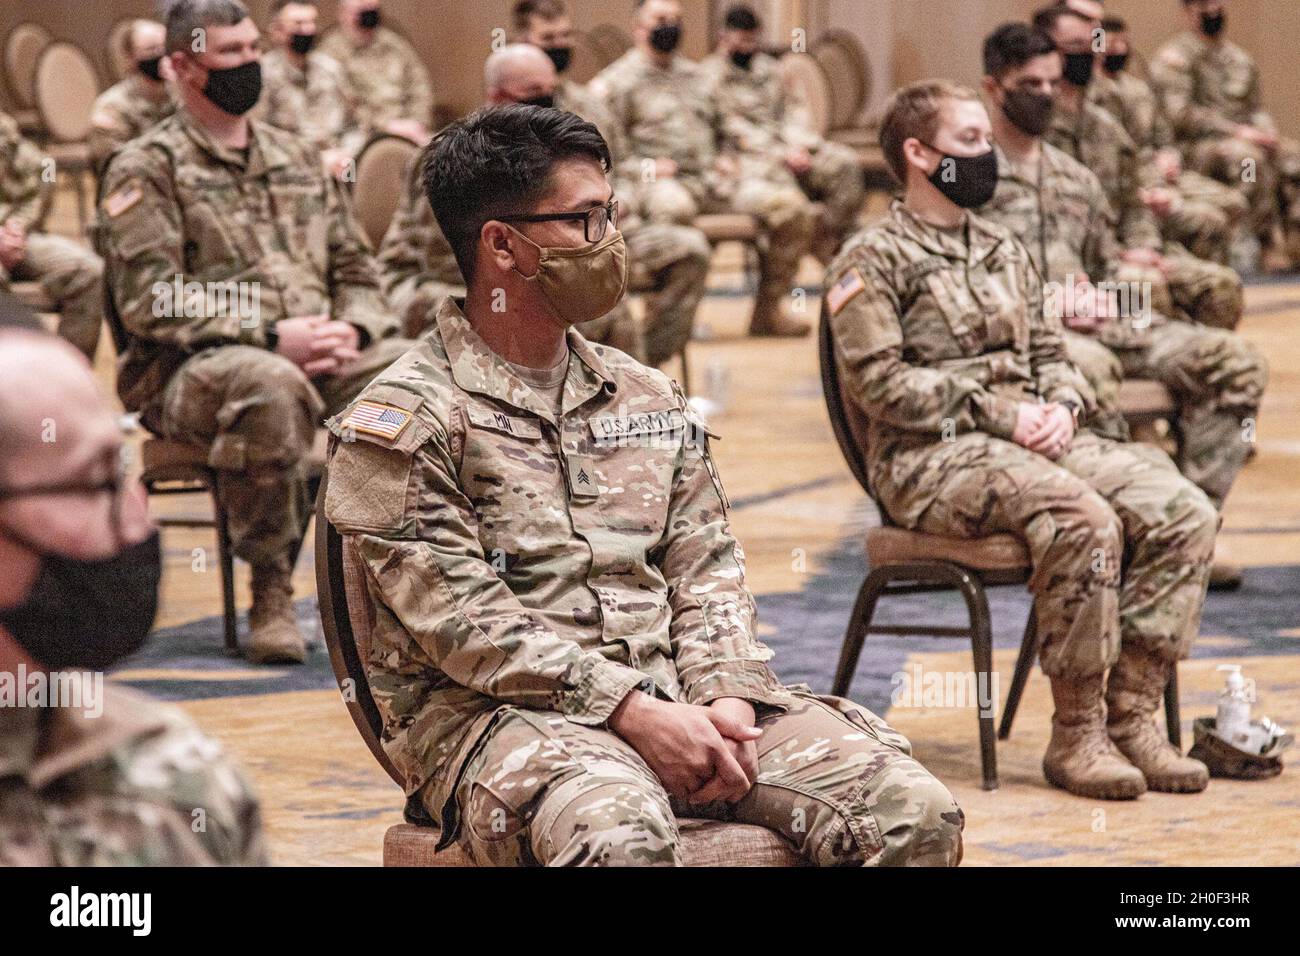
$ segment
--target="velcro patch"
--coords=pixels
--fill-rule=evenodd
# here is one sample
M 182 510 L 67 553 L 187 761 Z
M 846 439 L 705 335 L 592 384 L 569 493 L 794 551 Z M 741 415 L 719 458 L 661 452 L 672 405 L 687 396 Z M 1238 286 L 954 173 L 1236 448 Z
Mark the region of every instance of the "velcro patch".
M 905 287 L 909 287 L 919 279 L 932 273 L 949 267 L 949 260 L 939 256 L 931 256 L 908 265 L 902 272 L 902 279 Z
M 831 315 L 836 316 L 852 299 L 865 290 L 866 286 L 861 274 L 856 267 L 852 267 L 826 292 L 826 303 Z
M 104 199 L 103 206 L 105 213 L 111 218 L 116 218 L 138 204 L 145 196 L 139 180 L 131 179 Z
M 657 411 L 651 411 L 623 416 L 600 416 L 591 419 L 589 423 L 593 436 L 598 443 L 612 442 L 627 438 L 675 432 L 682 429 L 685 424 L 685 418 L 680 410 L 671 408 Z
M 583 456 L 569 455 L 567 459 L 567 468 L 571 494 L 573 497 L 592 498 L 599 496 L 599 487 L 593 458 Z
M 395 441 L 412 421 L 413 415 L 409 412 L 388 404 L 365 400 L 357 403 L 339 425 L 340 429 L 364 433 Z
M 520 438 L 531 439 L 541 439 L 541 427 L 534 421 L 525 418 L 508 416 L 503 413 L 471 406 L 466 409 L 469 420 L 475 426 L 500 432 Z

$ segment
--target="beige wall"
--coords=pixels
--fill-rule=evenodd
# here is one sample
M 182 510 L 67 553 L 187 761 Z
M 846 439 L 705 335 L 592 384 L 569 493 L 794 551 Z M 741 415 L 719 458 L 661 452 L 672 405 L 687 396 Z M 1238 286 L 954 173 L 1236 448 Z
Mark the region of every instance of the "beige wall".
M 871 105 L 879 105 L 893 86 L 926 76 L 945 75 L 971 84 L 979 81 L 981 39 L 1001 21 L 1026 17 L 1040 4 L 1032 0 L 756 0 L 753 4 L 785 28 L 806 20 L 810 37 L 829 27 L 848 29 L 862 40 L 876 72 Z M 478 104 L 482 94 L 481 67 L 495 29 L 508 29 L 509 0 L 386 0 L 386 17 L 411 39 L 430 66 L 439 100 L 463 112 Z M 1287 133 L 1300 137 L 1300 99 L 1292 94 L 1300 79 L 1294 48 L 1300 33 L 1300 0 L 1232 0 L 1230 35 L 1257 56 L 1263 76 L 1266 103 Z M 0 0 L 0 38 L 23 19 L 41 23 L 59 38 L 78 42 L 95 60 L 106 80 L 108 73 L 103 41 L 111 25 L 122 16 L 147 15 L 154 5 L 152 0 Z M 1108 7 L 1131 21 L 1141 52 L 1151 53 L 1183 24 L 1180 0 L 1109 0 Z M 569 0 L 578 26 L 611 22 L 631 30 L 632 0 Z M 686 53 L 697 57 L 707 49 L 711 7 L 725 8 L 725 0 L 686 0 Z M 252 0 L 250 8 L 261 23 L 270 0 Z M 321 4 L 327 23 L 333 20 L 334 2 L 326 0 Z

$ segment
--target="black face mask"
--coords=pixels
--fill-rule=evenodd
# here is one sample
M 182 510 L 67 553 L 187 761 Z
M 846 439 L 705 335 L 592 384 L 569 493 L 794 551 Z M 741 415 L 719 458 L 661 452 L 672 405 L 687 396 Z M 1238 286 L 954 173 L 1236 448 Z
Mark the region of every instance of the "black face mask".
M 294 34 L 290 40 L 290 48 L 297 54 L 302 55 L 306 55 L 314 48 L 317 38 L 317 34 Z
M 136 61 L 136 65 L 141 74 L 154 81 L 161 81 L 161 64 L 162 56 Z
M 203 91 L 204 95 L 221 110 L 232 115 L 243 115 L 253 108 L 259 100 L 262 87 L 262 75 L 259 61 L 254 60 L 237 67 L 220 70 L 211 70 Z
M 935 171 L 928 179 L 945 197 L 962 209 L 973 209 L 984 205 L 993 197 L 999 178 L 998 164 L 995 152 L 991 149 L 986 153 L 972 157 L 953 156 L 929 144 L 924 144 L 944 156 Z
M 1051 96 L 1028 90 L 1013 89 L 1006 91 L 1002 109 L 1007 118 L 1020 130 L 1031 136 L 1042 136 L 1050 127 L 1055 108 L 1055 100 Z
M 570 47 L 548 47 L 543 50 L 551 60 L 556 70 L 557 74 L 562 74 L 568 67 L 571 61 L 572 51 Z
M 1122 54 L 1112 54 L 1107 56 L 1104 61 L 1104 67 L 1107 72 L 1113 74 L 1121 72 L 1125 69 L 1129 58 L 1129 53 Z
M 1201 19 L 1201 29 L 1203 34 L 1208 37 L 1215 37 L 1221 33 L 1226 23 L 1226 13 L 1222 12 L 1213 15 L 1207 14 L 1202 14 Z
M 680 24 L 666 24 L 655 27 L 650 33 L 649 38 L 650 45 L 662 53 L 671 53 L 676 49 L 680 42 L 682 30 Z
M 747 52 L 733 51 L 730 55 L 731 62 L 740 69 L 748 70 L 754 57 L 754 51 Z
M 525 105 L 546 108 L 554 108 L 554 96 L 549 94 L 547 95 L 541 95 L 527 99 L 518 101 L 519 105 Z
M 375 8 L 361 11 L 358 15 L 357 22 L 362 29 L 372 30 L 378 27 L 381 21 L 381 13 L 379 9 Z
M 141 648 L 155 620 L 161 574 L 160 536 L 156 530 L 148 539 L 102 561 L 85 561 L 44 553 L 41 570 L 22 606 L 0 610 L 0 622 L 32 658 L 51 670 L 78 668 L 97 670 L 107 668 Z
M 1076 87 L 1086 87 L 1090 84 L 1093 75 L 1094 55 L 1089 53 L 1068 53 L 1064 55 L 1064 79 Z

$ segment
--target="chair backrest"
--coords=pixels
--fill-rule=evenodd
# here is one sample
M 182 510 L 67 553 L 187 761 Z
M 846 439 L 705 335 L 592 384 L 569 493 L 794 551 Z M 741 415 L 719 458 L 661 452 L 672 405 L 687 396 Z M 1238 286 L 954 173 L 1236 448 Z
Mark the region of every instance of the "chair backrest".
M 807 105 L 814 132 L 824 136 L 830 129 L 831 91 L 826 75 L 818 61 L 808 54 L 790 52 L 781 57 L 780 61 L 786 80 L 800 90 Z
M 870 95 L 872 82 L 869 60 L 856 37 L 844 30 L 833 30 L 823 34 L 813 46 L 812 55 L 822 66 L 829 81 L 831 96 L 830 129 L 853 128 Z
M 823 302 L 819 319 L 818 338 L 819 360 L 823 393 L 832 428 L 841 452 L 850 470 L 865 492 L 874 499 L 869 483 L 866 461 L 868 421 L 858 405 L 844 394 L 827 308 Z M 884 508 L 880 508 L 882 523 L 889 524 Z
M 419 147 L 404 137 L 380 133 L 371 138 L 359 154 L 356 165 L 356 181 L 352 196 L 354 211 L 363 230 L 370 240 L 373 249 L 378 249 L 392 221 L 408 182 L 407 172 Z
M 109 65 L 113 82 L 123 80 L 134 68 L 134 64 L 129 54 L 125 49 L 125 38 L 136 18 L 132 17 L 127 17 L 119 20 L 111 27 L 106 39 L 106 60 Z
M 318 606 L 332 667 L 355 725 L 378 762 L 399 786 L 404 787 L 406 782 L 390 760 L 381 743 L 382 719 L 371 693 L 364 666 L 374 622 L 374 608 L 367 590 L 364 565 L 352 547 L 328 520 L 325 511 L 328 477 L 328 464 L 322 476 L 316 504 L 316 529 L 315 552 Z
M 84 141 L 90 133 L 94 103 L 99 93 L 99 82 L 92 63 L 86 54 L 72 43 L 57 42 L 50 45 L 42 52 L 37 65 L 35 88 L 36 104 L 45 127 L 56 142 L 71 143 Z
M 53 40 L 52 35 L 44 28 L 34 23 L 22 23 L 13 28 L 5 43 L 5 66 L 9 87 L 19 107 L 26 109 L 35 108 L 35 82 L 37 65 L 40 55 Z

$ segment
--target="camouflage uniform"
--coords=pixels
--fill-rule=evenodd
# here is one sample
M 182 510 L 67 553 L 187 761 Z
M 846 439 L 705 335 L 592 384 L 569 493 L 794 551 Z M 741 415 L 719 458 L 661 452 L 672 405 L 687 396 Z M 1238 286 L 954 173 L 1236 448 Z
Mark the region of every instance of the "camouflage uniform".
M 76 708 L 0 708 L 0 866 L 156 866 L 267 865 L 258 802 L 215 741 L 202 735 L 183 712 L 109 683 L 104 688 L 103 714 L 95 718 Z
M 174 112 L 174 102 L 164 86 L 161 98 L 154 97 L 152 89 L 141 76 L 134 73 L 103 92 L 96 100 L 93 108 L 88 141 L 93 168 L 101 174 L 113 152 L 128 142 L 136 138 Z
M 0 112 L 0 224 L 14 222 L 26 230 L 26 255 L 10 269 L 0 263 L 0 290 L 7 290 L 12 281 L 37 281 L 60 310 L 58 334 L 94 361 L 103 317 L 103 264 L 97 256 L 72 240 L 40 231 L 49 204 L 50 192 L 45 177 L 45 159 L 36 146 L 22 137 L 14 120 L 6 114 Z
M 1232 332 L 1171 320 L 1154 310 L 1147 316 L 1106 319 L 1092 336 L 1120 359 L 1125 377 L 1155 379 L 1167 387 L 1180 405 L 1176 423 L 1180 434 L 1179 468 L 1220 506 L 1249 452 L 1245 432 L 1256 416 L 1267 379 L 1267 362 L 1254 346 Z M 1114 233 L 1115 218 L 1097 177 L 1074 159 L 1047 143 L 1041 143 L 1041 164 L 1013 163 L 998 149 L 1000 181 L 993 199 L 979 213 L 1023 238 L 1045 281 L 1065 285 L 1068 277 L 1087 275 L 1094 284 L 1115 279 L 1111 266 L 1120 256 Z M 1108 377 L 1110 371 L 1074 353 L 1070 353 L 1091 383 Z M 1118 417 L 1118 409 L 1103 407 L 1104 419 Z
M 726 501 L 713 461 L 679 389 L 663 375 L 570 331 L 570 358 L 559 409 L 539 397 L 475 334 L 455 300 L 447 299 L 432 328 L 403 359 L 366 389 L 350 411 L 334 419 L 327 515 L 358 550 L 376 610 L 366 673 L 384 722 L 383 744 L 419 808 L 441 827 L 443 846 L 458 838 L 478 863 L 673 864 L 680 859 L 667 795 L 641 758 L 605 726 L 616 705 L 635 688 L 694 705 L 734 696 L 753 702 L 764 730 L 760 780 L 736 807 L 700 811 L 781 829 L 815 864 L 952 863 L 958 858 L 962 816 L 947 790 L 910 757 L 907 741 L 855 704 L 781 686 L 766 664 L 772 653 L 755 638 L 754 603 L 744 581 L 744 555 L 727 528 Z M 387 431 L 356 424 L 382 408 L 390 417 Z
M 762 234 L 759 288 L 755 300 L 755 315 L 770 315 L 792 286 L 802 256 L 809 251 L 815 224 L 813 207 L 784 165 L 765 156 L 728 154 L 737 163 L 738 174 L 725 176 L 714 164 L 723 134 L 723 120 L 699 65 L 675 55 L 667 69 L 658 68 L 641 50 L 632 49 L 602 71 L 591 83 L 592 92 L 601 97 L 628 147 L 616 170 L 618 181 L 631 184 L 638 208 L 649 221 L 689 225 L 702 212 L 735 212 L 753 215 L 759 222 Z M 653 165 L 655 158 L 669 158 L 679 166 L 674 178 L 655 179 Z
M 804 147 L 812 156 L 812 166 L 797 178 L 807 196 L 821 203 L 824 211 L 812 249 L 823 262 L 828 262 L 840 245 L 853 232 L 866 195 L 862 167 L 854 151 L 841 144 L 829 142 L 813 131 L 810 114 L 801 92 L 784 78 L 778 60 L 763 53 L 755 54 L 748 69 L 737 67 L 730 59 L 715 53 L 700 63 L 724 118 L 724 135 L 727 148 L 742 154 L 753 153 L 783 161 L 788 150 Z
M 335 60 L 343 68 L 349 92 L 351 114 L 360 122 L 367 136 L 398 120 L 413 120 L 429 127 L 433 120 L 434 98 L 427 70 L 409 42 L 391 29 L 380 27 L 375 30 L 372 42 L 364 46 L 355 46 L 342 29 L 331 31 L 320 43 L 319 52 Z
M 1153 84 L 1161 98 L 1187 162 L 1193 168 L 1241 191 L 1249 203 L 1253 231 L 1264 241 L 1279 221 L 1289 233 L 1296 259 L 1300 259 L 1300 143 L 1285 137 L 1272 154 L 1235 137 L 1235 126 L 1244 124 L 1275 130 L 1275 121 L 1263 110 L 1258 68 L 1249 53 L 1229 41 L 1212 42 L 1189 31 L 1173 39 L 1154 56 L 1150 68 Z M 1254 176 L 1244 176 L 1248 166 L 1253 168 Z
M 1195 258 L 1179 245 L 1165 243 L 1154 215 L 1141 198 L 1140 154 L 1135 144 L 1112 114 L 1086 100 L 1079 111 L 1073 114 L 1058 106 L 1046 141 L 1072 156 L 1097 176 L 1118 219 L 1117 238 L 1125 250 L 1148 249 L 1163 253 L 1170 268 L 1168 278 L 1157 269 L 1127 262 L 1116 263 L 1114 277 L 1120 281 L 1148 283 L 1153 293 L 1153 305 L 1158 312 L 1229 330 L 1235 328 L 1244 313 L 1244 295 L 1240 278 L 1231 267 Z
M 380 294 L 376 269 L 356 224 L 306 141 L 262 123 L 252 123 L 249 154 L 217 144 L 182 110 L 116 155 L 107 172 L 100 219 L 101 240 L 108 253 L 111 291 L 129 342 L 119 368 L 118 391 L 127 409 L 139 411 L 148 429 L 173 440 L 210 445 L 209 462 L 218 473 L 218 492 L 230 518 L 235 553 L 252 564 L 288 566 L 310 510 L 303 466 L 323 416 L 342 407 L 371 378 L 398 357 L 410 343 L 388 338 L 397 328 Z M 363 356 L 338 374 L 308 379 L 299 367 L 269 349 L 267 331 L 280 319 L 325 313 L 361 329 Z M 232 284 L 261 291 L 257 314 L 250 317 L 224 305 L 219 296 L 224 285 L 203 286 L 208 299 L 182 311 L 164 303 L 178 277 L 181 282 Z
M 1113 77 L 1098 76 L 1088 88 L 1088 99 L 1120 121 L 1138 149 L 1138 165 L 1141 187 L 1166 189 L 1175 195 L 1174 209 L 1160 222 L 1166 240 L 1179 243 L 1198 258 L 1228 265 L 1232 245 L 1247 212 L 1247 202 L 1240 193 L 1194 170 L 1183 168 L 1176 181 L 1170 184 L 1161 177 L 1155 163 L 1155 154 L 1174 147 L 1173 132 L 1157 96 L 1149 84 L 1129 71 L 1122 71 Z
M 264 89 L 257 116 L 265 122 L 303 137 L 319 151 L 340 148 L 354 154 L 364 145 L 362 135 L 350 110 L 345 76 L 339 64 L 329 57 L 314 51 L 307 55 L 305 69 L 297 67 L 282 49 L 268 51 L 262 58 Z
M 1067 357 L 1058 321 L 1043 309 L 1041 280 L 1031 258 L 1010 230 L 970 215 L 962 232 L 937 230 L 896 202 L 887 218 L 849 241 L 827 274 L 826 304 L 846 392 L 867 419 L 865 452 L 873 495 L 896 524 L 930 533 L 964 538 L 1010 532 L 1025 541 L 1034 564 L 1029 586 L 1035 597 L 1043 671 L 1053 677 L 1098 675 L 1116 661 L 1122 643 L 1139 645 L 1169 661 L 1186 655 L 1198 628 L 1219 519 L 1211 503 L 1154 447 L 1113 442 L 1081 427 L 1067 451 L 1054 462 L 1011 441 L 1019 403 L 1060 402 L 1081 408 L 1084 425 L 1093 406 L 1090 391 Z

